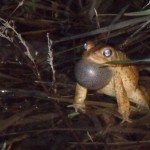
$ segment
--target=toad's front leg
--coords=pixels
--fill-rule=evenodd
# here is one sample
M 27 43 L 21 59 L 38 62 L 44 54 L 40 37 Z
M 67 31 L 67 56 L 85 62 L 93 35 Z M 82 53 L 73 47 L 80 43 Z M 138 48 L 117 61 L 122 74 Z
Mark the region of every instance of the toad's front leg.
M 87 95 L 87 89 L 86 88 L 82 86 L 77 83 L 76 88 L 74 102 L 73 104 L 68 107 L 74 107 L 76 112 L 79 111 L 85 112 L 85 106 L 86 108 L 85 104 L 85 100 Z
M 118 112 L 122 115 L 123 119 L 123 121 L 121 122 L 128 121 L 126 122 L 131 122 L 130 118 L 129 120 L 130 112 L 130 106 L 129 97 L 128 99 L 127 94 L 125 88 L 124 88 L 122 80 L 119 72 L 116 72 L 115 75 L 114 79 L 115 87 L 115 93 L 118 105 Z

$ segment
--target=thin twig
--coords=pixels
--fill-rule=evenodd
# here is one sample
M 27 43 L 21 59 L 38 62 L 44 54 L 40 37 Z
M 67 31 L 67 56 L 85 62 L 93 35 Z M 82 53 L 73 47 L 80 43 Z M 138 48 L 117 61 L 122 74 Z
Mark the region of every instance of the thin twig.
M 94 7 L 95 17 L 96 15 L 96 20 L 97 28 L 100 28 L 100 25 L 98 15 L 97 11 Z
M 7 19 L 7 20 L 16 12 L 19 7 L 23 6 L 24 2 L 24 0 L 23 0 L 20 2 L 19 3 L 17 6 L 9 16 Z

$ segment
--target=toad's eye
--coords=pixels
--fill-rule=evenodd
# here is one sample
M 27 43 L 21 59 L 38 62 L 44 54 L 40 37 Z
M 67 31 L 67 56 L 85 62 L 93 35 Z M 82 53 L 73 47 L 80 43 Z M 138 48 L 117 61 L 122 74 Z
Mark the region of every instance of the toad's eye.
M 83 46 L 86 51 L 88 47 L 87 43 L 86 42 Z
M 111 49 L 107 49 L 103 51 L 103 56 L 108 57 L 110 57 L 112 54 L 112 50 Z

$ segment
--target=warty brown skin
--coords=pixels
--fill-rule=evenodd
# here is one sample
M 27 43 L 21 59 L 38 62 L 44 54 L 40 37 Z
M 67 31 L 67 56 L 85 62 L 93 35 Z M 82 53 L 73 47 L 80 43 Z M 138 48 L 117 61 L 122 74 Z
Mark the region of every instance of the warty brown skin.
M 129 118 L 130 114 L 130 101 L 131 101 L 141 107 L 149 108 L 149 103 L 150 97 L 148 93 L 144 87 L 138 85 L 139 75 L 137 68 L 133 65 L 116 65 L 108 64 L 108 66 L 112 71 L 112 78 L 110 82 L 103 88 L 98 90 L 99 93 L 102 93 L 111 96 L 116 97 L 116 98 L 118 105 L 118 112 L 122 115 L 123 121 L 132 122 Z M 129 60 L 126 55 L 122 52 L 117 50 L 110 46 L 105 45 L 101 45 L 95 46 L 93 42 L 89 41 L 91 42 L 87 42 L 87 51 L 83 54 L 83 58 L 99 64 L 101 64 L 105 63 L 109 61 L 118 60 Z M 86 107 L 85 106 L 85 101 L 87 94 L 87 89 L 77 83 L 74 101 L 74 104 L 71 106 L 74 107 L 76 111 L 81 110 L 81 111 L 85 111 Z M 108 49 L 112 50 L 112 55 L 109 57 L 103 56 L 103 52 Z

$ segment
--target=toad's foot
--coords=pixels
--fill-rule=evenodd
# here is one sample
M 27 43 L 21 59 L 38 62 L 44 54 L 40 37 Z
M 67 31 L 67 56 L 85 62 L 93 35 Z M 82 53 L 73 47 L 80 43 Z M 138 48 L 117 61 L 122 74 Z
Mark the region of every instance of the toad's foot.
M 73 107 L 75 110 L 75 112 L 79 112 L 80 111 L 84 113 L 85 113 L 86 109 L 86 107 L 84 103 L 75 103 L 71 105 L 66 106 L 69 107 Z
M 123 121 L 122 119 L 121 124 L 123 124 L 125 122 L 132 123 L 133 121 L 131 119 L 127 118 L 123 118 Z
M 129 105 L 126 105 L 126 108 L 125 105 L 123 105 L 119 107 L 118 112 L 122 115 L 122 119 L 121 123 L 128 122 L 128 123 L 132 123 L 132 121 L 129 116 L 130 116 L 130 110 Z

